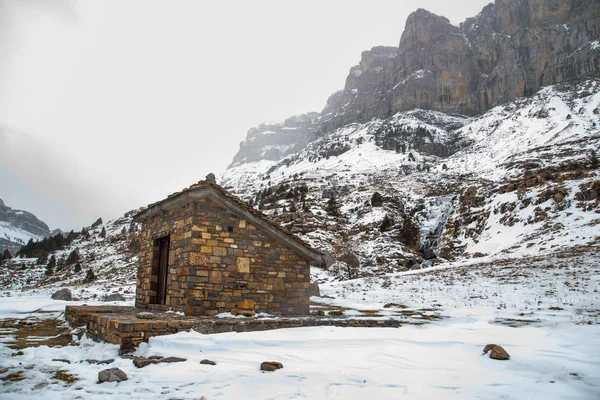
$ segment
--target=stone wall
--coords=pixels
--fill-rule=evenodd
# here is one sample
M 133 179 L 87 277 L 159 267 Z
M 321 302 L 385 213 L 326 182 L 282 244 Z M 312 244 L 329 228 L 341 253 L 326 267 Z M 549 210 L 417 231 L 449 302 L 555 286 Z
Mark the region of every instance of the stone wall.
M 207 334 L 230 332 L 241 332 L 260 331 L 288 328 L 325 326 L 376 328 L 389 328 L 402 326 L 403 321 L 387 319 L 353 319 L 322 317 L 282 318 L 271 319 L 239 318 L 216 318 L 196 316 L 183 316 L 172 313 L 156 313 L 152 319 L 137 319 L 136 314 L 140 311 L 132 307 L 106 306 L 66 306 L 66 319 L 73 326 L 86 325 L 86 335 L 92 339 L 120 345 L 122 353 L 131 351 L 142 342 L 147 342 L 151 337 L 171 334 L 192 329 L 198 333 Z
M 278 315 L 306 315 L 309 310 L 309 299 L 307 291 L 310 281 L 310 268 L 308 262 L 284 246 L 274 241 L 247 221 L 241 219 L 210 199 L 202 199 L 144 221 L 141 236 L 141 245 L 135 306 L 148 309 L 181 311 L 188 315 L 213 315 L 218 313 L 247 311 L 272 313 Z M 170 234 L 169 270 L 167 282 L 166 305 L 156 305 L 158 260 L 154 240 Z

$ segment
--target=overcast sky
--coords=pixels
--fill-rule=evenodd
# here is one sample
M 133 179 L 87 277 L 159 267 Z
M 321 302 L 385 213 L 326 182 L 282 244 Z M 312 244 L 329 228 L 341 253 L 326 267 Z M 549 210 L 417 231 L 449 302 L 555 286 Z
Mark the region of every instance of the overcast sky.
M 8 206 L 33 212 L 53 228 L 78 229 L 99 217 L 111 218 L 158 200 L 203 178 L 210 172 L 221 173 L 230 163 L 248 129 L 264 121 L 277 121 L 304 112 L 321 110 L 330 94 L 343 87 L 349 68 L 359 62 L 361 52 L 377 45 L 398 45 L 407 17 L 418 6 L 445 16 L 455 24 L 478 13 L 489 0 L 356 1 L 340 0 L 266 1 L 78 0 L 0 0 L 0 196 Z

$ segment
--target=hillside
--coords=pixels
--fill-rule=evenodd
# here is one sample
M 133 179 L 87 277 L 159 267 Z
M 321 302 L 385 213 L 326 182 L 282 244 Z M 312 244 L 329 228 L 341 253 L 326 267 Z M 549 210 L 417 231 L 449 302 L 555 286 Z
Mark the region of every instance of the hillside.
M 598 108 L 600 104 L 600 83 L 595 79 L 577 84 L 563 84 L 546 88 L 533 96 L 512 101 L 473 118 L 423 110 L 400 112 L 388 118 L 376 119 L 364 124 L 351 124 L 316 139 L 299 152 L 278 161 L 263 160 L 232 167 L 220 177 L 223 184 L 314 245 L 332 252 L 342 263 L 332 267 L 344 270 L 360 269 L 362 273 L 384 272 L 404 267 L 407 259 L 452 259 L 459 256 L 508 255 L 519 256 L 583 245 L 597 245 L 600 234 L 598 185 L 600 177 L 596 152 L 599 147 Z M 333 197 L 339 206 L 338 216 L 327 211 Z
M 134 295 L 133 285 L 136 277 L 137 251 L 139 242 L 137 225 L 132 222 L 133 211 L 120 218 L 104 223 L 99 222 L 82 229 L 82 232 L 73 234 L 75 239 L 62 249 L 31 258 L 23 257 L 14 258 L 0 269 L 0 286 L 7 289 L 17 289 L 58 288 L 66 286 L 73 288 L 82 288 L 81 299 L 100 299 L 114 292 L 130 298 Z M 96 279 L 86 282 L 87 271 L 92 271 Z M 51 256 L 57 261 L 48 273 Z M 90 291 L 84 288 L 94 284 L 95 289 Z M 73 260 L 69 256 L 75 252 L 78 256 Z

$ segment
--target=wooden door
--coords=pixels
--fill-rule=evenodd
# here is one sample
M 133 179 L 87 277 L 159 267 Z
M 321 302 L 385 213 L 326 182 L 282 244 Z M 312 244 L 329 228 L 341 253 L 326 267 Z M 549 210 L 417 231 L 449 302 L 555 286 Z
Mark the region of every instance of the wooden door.
M 165 304 L 166 300 L 167 288 L 168 262 L 170 240 L 168 236 L 158 239 L 159 251 L 159 255 L 158 278 L 157 299 L 156 304 Z

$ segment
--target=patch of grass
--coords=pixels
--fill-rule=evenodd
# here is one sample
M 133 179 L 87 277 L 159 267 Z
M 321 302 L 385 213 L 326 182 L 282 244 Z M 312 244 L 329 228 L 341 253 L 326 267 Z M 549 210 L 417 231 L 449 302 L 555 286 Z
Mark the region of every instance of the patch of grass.
M 78 378 L 73 375 L 68 373 L 69 372 L 62 370 L 58 370 L 53 376 L 53 378 L 56 379 L 60 380 L 68 384 L 72 384 L 78 380 Z
M 18 372 L 12 373 L 4 377 L 0 378 L 1 379 L 5 382 L 16 382 L 21 381 L 25 379 L 25 376 L 23 376 L 24 371 L 16 371 Z
M 510 327 L 514 327 L 514 328 L 526 326 L 532 324 L 542 322 L 539 320 L 520 319 L 510 318 L 497 318 L 496 320 L 492 321 L 492 323 L 509 326 Z
M 64 326 L 64 321 L 53 318 L 39 318 L 32 317 L 24 319 L 6 319 L 0 320 L 0 337 L 7 338 L 6 342 L 9 348 L 18 350 L 30 347 L 36 347 L 44 345 L 50 347 L 65 346 L 72 343 L 72 336 L 68 327 Z

